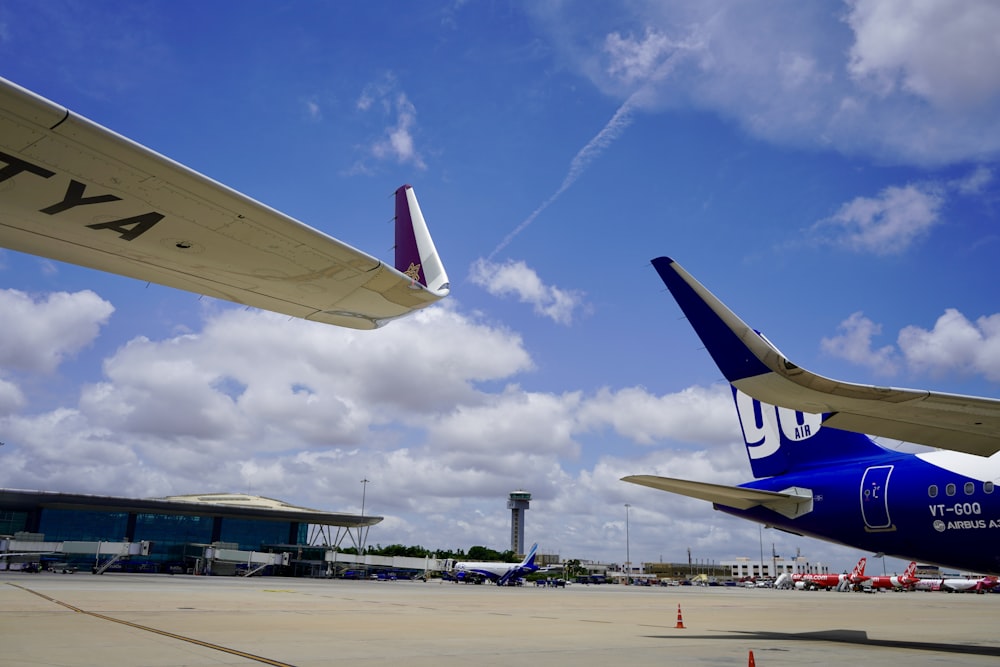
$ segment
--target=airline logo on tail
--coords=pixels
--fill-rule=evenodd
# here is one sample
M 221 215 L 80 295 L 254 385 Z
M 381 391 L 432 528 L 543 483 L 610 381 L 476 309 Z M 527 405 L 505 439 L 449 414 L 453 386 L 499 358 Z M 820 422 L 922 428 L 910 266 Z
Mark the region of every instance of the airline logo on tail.
M 733 385 L 732 389 L 736 408 L 753 474 L 755 478 L 771 477 L 818 466 L 839 464 L 848 459 L 882 456 L 886 453 L 865 435 L 822 426 L 824 415 L 803 412 L 764 403 L 742 392 Z
M 852 583 L 859 583 L 868 578 L 864 575 L 866 564 L 866 558 L 862 557 L 857 564 L 849 577 L 849 581 Z
M 784 441 L 797 442 L 807 439 L 818 433 L 821 427 L 822 415 L 809 414 L 763 403 L 732 387 L 735 402 L 748 453 L 751 460 L 763 459 L 777 453 Z

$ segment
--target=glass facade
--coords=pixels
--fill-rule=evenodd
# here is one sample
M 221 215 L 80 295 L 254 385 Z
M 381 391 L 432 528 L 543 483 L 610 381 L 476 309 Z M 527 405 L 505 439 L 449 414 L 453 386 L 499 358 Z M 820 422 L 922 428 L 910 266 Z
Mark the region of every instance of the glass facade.
M 27 522 L 27 513 L 25 512 L 0 510 L 0 535 L 13 535 L 14 533 L 26 530 Z
M 125 502 L 100 509 L 103 497 L 96 503 L 83 496 L 78 509 L 73 509 L 75 499 L 57 494 L 58 507 L 48 507 L 43 503 L 48 499 L 44 493 L 38 493 L 40 502 L 31 507 L 32 493 L 12 491 L 13 499 L 0 497 L 9 506 L 0 510 L 0 535 L 11 536 L 21 531 L 42 533 L 46 542 L 147 542 L 152 544 L 148 555 L 135 554 L 123 560 L 109 563 L 114 571 L 143 572 L 182 572 L 205 567 L 204 547 L 214 543 L 227 543 L 242 551 L 270 551 L 288 545 L 305 546 L 308 542 L 309 523 L 286 520 L 276 512 L 262 511 L 258 516 L 270 516 L 280 520 L 254 518 L 256 513 L 247 512 L 247 516 L 218 516 L 227 512 L 207 503 L 202 507 L 178 503 L 179 508 L 150 506 L 130 509 Z M 41 563 L 69 563 L 83 569 L 97 568 L 105 556 L 97 557 L 91 552 L 71 551 L 55 554 L 39 554 Z
M 158 561 L 173 560 L 183 560 L 185 543 L 209 544 L 212 540 L 214 518 L 210 517 L 151 513 L 135 514 L 135 527 L 132 541 L 150 541 L 154 543 L 151 555 Z
M 127 536 L 128 512 L 109 512 L 78 510 L 44 509 L 41 513 L 39 531 L 46 536 L 46 540 L 57 541 L 118 541 L 125 540 Z
M 277 522 L 253 520 L 230 518 L 223 518 L 219 540 L 223 542 L 238 543 L 241 550 L 260 550 L 263 544 L 286 544 L 289 538 L 290 522 Z

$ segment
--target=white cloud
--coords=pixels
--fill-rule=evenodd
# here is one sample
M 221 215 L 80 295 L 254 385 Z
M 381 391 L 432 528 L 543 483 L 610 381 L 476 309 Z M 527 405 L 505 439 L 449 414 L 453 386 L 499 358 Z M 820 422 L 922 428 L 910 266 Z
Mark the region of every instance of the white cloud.
M 846 21 L 855 33 L 855 41 L 850 50 L 849 72 L 857 80 L 874 86 L 879 95 L 887 96 L 901 91 L 918 96 L 936 107 L 959 111 L 994 103 L 1000 98 L 1000 69 L 989 65 L 1000 61 L 1000 41 L 996 38 L 1000 23 L 1000 5 L 990 0 L 937 0 L 933 2 L 913 2 L 909 0 L 852 0 Z
M 979 317 L 974 323 L 956 309 L 948 309 L 937 320 L 931 331 L 912 324 L 903 328 L 897 338 L 897 348 L 890 345 L 872 349 L 872 339 L 881 334 L 882 327 L 859 313 L 854 313 L 837 327 L 844 333 L 838 336 L 822 339 L 821 346 L 824 352 L 868 368 L 881 375 L 895 375 L 902 367 L 910 374 L 928 374 L 933 376 L 958 375 L 980 375 L 993 382 L 1000 381 L 1000 314 Z
M 953 188 L 960 194 L 965 195 L 975 195 L 981 193 L 993 180 L 993 172 L 990 168 L 980 165 L 973 170 L 968 176 L 949 184 Z
M 674 52 L 676 45 L 665 35 L 648 27 L 643 38 L 624 37 L 618 32 L 611 33 L 606 38 L 604 48 L 609 59 L 607 71 L 610 76 L 619 78 L 626 83 L 644 83 L 654 76 L 666 57 Z
M 24 407 L 26 403 L 26 399 L 23 393 L 17 385 L 0 378 L 0 416 L 9 415 L 14 413 Z
M 882 375 L 893 375 L 899 370 L 893 346 L 884 346 L 878 349 L 872 349 L 872 338 L 881 334 L 881 326 L 864 317 L 861 312 L 855 312 L 837 327 L 843 334 L 821 340 L 821 349 L 828 354 L 871 369 Z
M 60 292 L 49 294 L 43 298 L 38 298 L 16 290 L 0 290 L 0 312 L 4 313 L 4 322 L 0 330 L 0 365 L 8 369 L 36 372 L 51 373 L 63 362 L 91 344 L 114 310 L 113 306 L 89 290 L 72 293 Z
M 846 154 L 872 156 L 885 161 L 934 166 L 991 157 L 1000 150 L 1000 69 L 988 65 L 1000 60 L 1000 6 L 990 0 L 947 0 L 914 4 L 904 0 L 857 0 L 838 7 L 829 3 L 773 2 L 728 2 L 724 0 L 684 0 L 668 3 L 647 0 L 631 3 L 614 17 L 615 31 L 608 33 L 605 22 L 578 21 L 576 3 L 540 3 L 528 10 L 548 33 L 562 60 L 613 99 L 626 101 L 641 87 L 645 89 L 636 106 L 649 112 L 682 107 L 706 110 L 735 121 L 756 137 L 781 144 L 836 150 Z M 670 76 L 643 78 L 657 60 L 682 55 L 671 61 Z
M 304 101 L 305 112 L 308 118 L 313 121 L 318 121 L 323 119 L 322 110 L 318 101 L 314 99 L 308 99 Z
M 391 160 L 399 164 L 409 164 L 421 170 L 426 169 L 426 165 L 415 144 L 414 133 L 416 129 L 416 108 L 404 91 L 399 91 L 396 79 L 390 74 L 381 80 L 366 86 L 355 105 L 356 110 L 365 113 L 377 113 L 381 119 L 388 120 L 390 124 L 381 130 L 379 138 L 373 141 L 369 147 L 370 154 L 378 160 Z
M 434 306 L 375 332 L 355 332 L 243 309 L 225 309 L 210 315 L 201 330 L 157 340 L 137 337 L 103 360 L 103 377 L 81 386 L 78 403 L 28 413 L 14 391 L 0 383 L 0 428 L 6 441 L 0 486 L 147 497 L 184 493 L 247 491 L 307 506 L 359 512 L 362 479 L 368 479 L 366 512 L 388 517 L 373 533 L 373 541 L 467 548 L 476 542 L 502 548 L 510 537 L 506 493 L 524 487 L 535 495 L 529 519 L 529 539 L 539 539 L 548 550 L 593 558 L 615 558 L 607 540 L 619 538 L 621 502 L 633 502 L 636 530 L 648 529 L 646 538 L 634 538 L 635 551 L 656 549 L 664 530 L 691 545 L 728 547 L 721 533 L 704 531 L 709 506 L 622 483 L 625 474 L 655 473 L 735 483 L 749 477 L 730 396 L 724 386 L 657 397 L 640 387 L 584 393 L 547 393 L 522 388 L 514 379 L 534 369 L 518 333 L 485 325 L 448 307 Z M 616 438 L 620 454 L 591 461 L 590 439 Z M 636 449 L 660 441 L 682 443 L 682 451 Z M 479 388 L 483 382 L 505 384 L 498 392 Z
M 474 262 L 470 269 L 470 279 L 473 283 L 482 287 L 495 296 L 516 295 L 522 303 L 533 304 L 534 312 L 549 318 L 558 323 L 568 325 L 572 323 L 574 315 L 583 305 L 584 294 L 578 291 L 562 289 L 544 284 L 535 271 L 531 269 L 522 261 L 509 260 L 502 264 L 480 258 Z
M 579 417 L 583 423 L 597 425 L 606 424 L 613 427 L 616 433 L 640 444 L 657 444 L 666 439 L 707 444 L 730 443 L 741 438 L 737 422 L 734 418 L 733 398 L 728 385 L 719 385 L 710 388 L 692 387 L 677 393 L 660 397 L 649 394 L 645 389 L 638 387 L 625 388 L 615 391 L 605 388 L 583 404 Z
M 855 251 L 883 255 L 899 254 L 909 249 L 912 244 L 927 235 L 930 229 L 940 223 L 940 210 L 944 203 L 944 198 L 939 188 L 928 184 L 920 185 L 910 184 L 902 187 L 894 186 L 887 187 L 874 198 L 858 197 L 842 206 L 837 213 L 813 226 L 813 232 L 834 231 L 826 240 Z
M 947 309 L 930 331 L 914 326 L 905 327 L 899 334 L 898 343 L 910 367 L 916 371 L 940 375 L 948 373 L 974 373 L 981 374 L 993 382 L 1000 381 L 1000 313 L 979 318 L 973 323 L 955 309 Z

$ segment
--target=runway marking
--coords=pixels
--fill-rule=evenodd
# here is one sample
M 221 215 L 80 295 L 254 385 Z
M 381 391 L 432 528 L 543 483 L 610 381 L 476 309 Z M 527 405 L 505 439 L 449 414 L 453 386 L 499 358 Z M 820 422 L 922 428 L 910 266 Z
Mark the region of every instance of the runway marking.
M 14 583 L 6 582 L 10 586 L 26 591 L 51 602 L 66 608 L 74 612 L 117 623 L 163 636 L 194 644 L 275 667 L 296 667 L 291 664 L 275 660 L 193 638 L 150 627 L 124 620 L 85 610 L 46 595 L 42 593 Z

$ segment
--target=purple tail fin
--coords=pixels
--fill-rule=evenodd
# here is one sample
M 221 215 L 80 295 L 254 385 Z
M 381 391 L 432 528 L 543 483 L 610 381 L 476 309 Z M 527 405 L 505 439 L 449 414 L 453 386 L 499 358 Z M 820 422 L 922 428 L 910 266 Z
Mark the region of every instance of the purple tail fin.
M 427 283 L 415 234 L 409 194 L 412 189 L 411 185 L 403 185 L 396 190 L 395 195 L 395 268 L 426 287 Z

